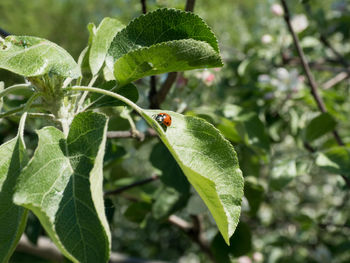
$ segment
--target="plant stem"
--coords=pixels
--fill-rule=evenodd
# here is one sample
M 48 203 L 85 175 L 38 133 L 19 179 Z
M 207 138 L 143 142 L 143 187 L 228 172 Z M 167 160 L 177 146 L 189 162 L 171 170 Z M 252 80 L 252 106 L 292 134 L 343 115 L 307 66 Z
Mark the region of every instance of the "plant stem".
M 29 83 L 25 83 L 23 84 L 19 84 L 11 86 L 7 88 L 0 92 L 0 99 L 5 96 L 16 91 L 21 90 L 28 90 L 28 86 L 29 87 L 32 85 Z
M 26 118 L 29 110 L 32 104 L 38 97 L 42 95 L 42 93 L 35 93 L 30 97 L 26 103 L 25 107 L 23 109 L 23 114 L 20 120 L 19 126 L 18 129 L 18 133 L 20 136 L 20 138 L 23 138 L 23 134 L 25 125 Z
M 101 94 L 112 97 L 121 101 L 122 101 L 128 105 L 141 115 L 142 115 L 143 110 L 138 106 L 130 100 L 116 93 L 114 93 L 110 91 L 98 88 L 82 86 L 72 86 L 74 87 L 67 88 L 67 90 L 78 91 L 82 91 L 93 92 Z
M 79 112 L 88 94 L 88 91 L 85 91 L 82 95 L 80 99 L 77 101 L 79 101 L 76 108 L 76 111 Z M 97 80 L 98 76 L 99 75 L 94 75 L 96 76 L 93 76 L 88 85 L 88 87 L 92 87 L 96 80 Z

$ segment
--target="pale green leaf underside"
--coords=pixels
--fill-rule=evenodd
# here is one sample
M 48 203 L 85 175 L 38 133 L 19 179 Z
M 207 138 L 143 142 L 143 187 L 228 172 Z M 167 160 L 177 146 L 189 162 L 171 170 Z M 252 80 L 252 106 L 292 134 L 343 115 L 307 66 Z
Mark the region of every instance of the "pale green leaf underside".
M 54 43 L 44 39 L 35 37 L 25 36 L 8 36 L 4 42 L 0 42 L 0 68 L 5 69 L 23 76 L 28 77 L 40 76 L 46 74 L 53 74 L 65 77 L 77 78 L 81 75 L 80 70 L 77 64 L 68 52 Z
M 120 83 L 124 84 L 142 77 L 153 74 L 207 67 L 217 67 L 222 66 L 217 40 L 215 36 L 211 30 L 200 17 L 191 13 L 173 9 L 159 9 L 155 11 L 141 16 L 134 20 L 121 31 L 116 34 L 110 46 L 106 60 L 107 65 L 111 70 L 114 64 L 114 74 L 116 78 Z
M 117 32 L 121 30 L 124 26 L 120 21 L 108 17 L 103 19 L 92 38 L 92 42 L 90 51 L 89 62 L 92 74 L 96 75 L 101 68 L 105 60 L 106 55 L 113 39 Z
M 7 262 L 15 249 L 18 242 L 24 230 L 27 216 L 27 210 L 14 204 L 12 200 L 17 177 L 18 177 L 22 167 L 25 163 L 27 159 L 25 149 L 21 139 L 20 140 L 18 135 L 17 137 L 0 146 L 0 225 L 0 262 Z
M 168 72 L 181 71 L 203 68 L 216 67 L 222 67 L 222 62 L 220 56 L 208 43 L 191 39 L 184 40 L 179 40 L 171 41 L 155 45 L 148 48 L 143 48 L 133 51 L 118 59 L 114 65 L 114 74 L 121 86 L 146 76 L 160 74 Z
M 46 127 L 38 131 L 39 141 L 37 149 L 31 161 L 20 176 L 14 199 L 16 203 L 32 210 L 39 219 L 47 232 L 64 255 L 74 262 L 108 262 L 110 247 L 110 237 L 108 225 L 105 217 L 102 190 L 102 175 L 104 148 L 106 137 L 107 118 L 101 114 L 89 112 L 85 112 L 76 116 L 72 123 L 67 140 L 65 139 L 63 133 L 54 127 Z
M 236 154 L 231 144 L 221 135 L 217 129 L 207 122 L 201 119 L 172 112 L 167 112 L 171 115 L 172 121 L 172 125 L 165 131 L 153 120 L 152 115 L 161 112 L 148 110 L 142 115 L 158 132 L 162 140 L 172 154 L 191 183 L 197 191 L 208 207 L 212 214 L 222 235 L 227 243 L 234 232 L 239 220 L 244 183 L 241 171 L 238 162 Z

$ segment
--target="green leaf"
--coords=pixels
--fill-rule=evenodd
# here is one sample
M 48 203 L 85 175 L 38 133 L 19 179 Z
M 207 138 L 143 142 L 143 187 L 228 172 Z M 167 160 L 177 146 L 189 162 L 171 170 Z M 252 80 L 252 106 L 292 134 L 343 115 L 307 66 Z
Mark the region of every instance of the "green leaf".
M 137 101 L 139 97 L 138 91 L 135 85 L 131 84 L 125 85 L 127 86 L 122 86 L 118 85 L 116 81 L 110 81 L 103 83 L 99 88 L 106 90 L 112 91 L 121 95 L 127 98 L 133 102 Z M 119 100 L 117 100 L 108 96 L 106 96 L 96 93 L 92 93 L 91 95 L 92 107 L 95 108 L 105 107 L 120 106 L 124 106 L 127 105 L 123 102 Z
M 85 112 L 77 115 L 73 121 L 66 140 L 62 132 L 53 127 L 46 127 L 38 131 L 39 139 L 38 146 L 30 162 L 20 175 L 14 199 L 15 203 L 31 209 L 39 219 L 44 228 L 56 245 L 67 258 L 74 262 L 107 262 L 109 258 L 110 244 L 110 233 L 105 215 L 102 188 L 103 170 L 103 158 L 106 138 L 107 118 L 101 114 L 90 112 Z
M 14 251 L 19 240 L 25 228 L 27 217 L 27 210 L 14 204 L 12 200 L 17 179 L 23 166 L 27 163 L 27 156 L 23 140 L 20 134 L 18 136 L 0 146 L 0 225 L 0 262 L 7 262 Z
M 158 132 L 161 139 L 179 165 L 189 181 L 194 187 L 204 201 L 211 212 L 222 235 L 228 244 L 230 237 L 234 232 L 239 220 L 244 183 L 241 171 L 240 171 L 236 154 L 232 146 L 220 133 L 216 128 L 204 120 L 194 117 L 186 116 L 173 112 L 167 112 L 171 115 L 172 121 L 172 125 L 165 130 L 151 117 L 161 111 L 146 110 L 141 114 L 153 128 Z
M 92 39 L 92 43 L 91 45 L 89 61 L 92 74 L 96 75 L 103 65 L 109 48 L 112 41 L 117 32 L 121 30 L 125 26 L 121 22 L 116 19 L 111 18 L 107 17 L 102 20 L 102 21 L 98 27 Z
M 305 140 L 309 142 L 311 142 L 331 131 L 336 127 L 336 122 L 332 116 L 328 113 L 322 113 L 310 121 L 305 130 Z
M 317 156 L 316 163 L 318 166 L 332 173 L 337 174 L 343 175 L 349 178 L 350 178 L 350 148 L 346 147 L 342 147 L 341 146 L 337 147 L 334 147 L 328 150 L 323 153 L 321 153 Z
M 63 77 L 77 78 L 81 75 L 79 67 L 72 57 L 67 51 L 55 44 L 45 39 L 27 36 L 7 36 L 4 42 L 0 42 L 0 68 L 5 69 L 20 75 L 27 77 L 41 76 L 47 74 L 54 74 Z
M 107 65 L 111 70 L 114 69 L 114 74 L 119 83 L 122 85 L 146 76 L 168 72 L 213 67 L 221 67 L 222 63 L 216 38 L 210 29 L 201 18 L 191 13 L 173 9 L 160 9 L 142 16 L 134 20 L 121 31 L 117 33 L 111 44 L 106 60 Z
M 224 263 L 231 263 L 229 255 L 233 255 L 235 257 L 239 257 L 244 255 L 250 252 L 252 248 L 252 235 L 249 227 L 245 222 L 240 222 L 237 227 L 237 229 L 233 236 L 230 239 L 230 246 L 226 245 L 223 239 L 220 235 L 216 235 L 213 240 L 211 244 L 211 249 L 217 262 Z

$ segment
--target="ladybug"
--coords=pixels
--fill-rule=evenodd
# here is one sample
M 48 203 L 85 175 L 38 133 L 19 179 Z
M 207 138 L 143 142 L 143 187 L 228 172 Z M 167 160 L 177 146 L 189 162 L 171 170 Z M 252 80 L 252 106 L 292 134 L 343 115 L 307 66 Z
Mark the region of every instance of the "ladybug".
M 160 124 L 166 127 L 172 126 L 171 125 L 172 120 L 170 115 L 166 113 L 160 113 L 156 115 L 154 115 L 154 119 Z

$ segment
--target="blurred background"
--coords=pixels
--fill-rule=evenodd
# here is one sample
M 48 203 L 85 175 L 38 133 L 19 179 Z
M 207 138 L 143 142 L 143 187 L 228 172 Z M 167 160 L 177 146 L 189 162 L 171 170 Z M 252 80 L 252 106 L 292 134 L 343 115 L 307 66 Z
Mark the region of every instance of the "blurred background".
M 197 0 L 193 11 L 208 23 L 218 39 L 224 63 L 224 68 L 191 71 L 179 74 L 175 84 L 161 108 L 204 118 L 216 126 L 235 147 L 245 179 L 245 195 L 242 208 L 241 222 L 231 241 L 231 247 L 227 247 L 219 236 L 213 219 L 198 196 L 179 171 L 166 169 L 175 163 L 156 138 L 147 138 L 142 142 L 132 139 L 109 139 L 105 161 L 105 190 L 112 190 L 154 175 L 171 179 L 178 178 L 178 188 L 168 186 L 165 180 L 157 180 L 106 199 L 107 212 L 113 233 L 113 251 L 138 258 L 160 260 L 170 262 L 210 262 L 207 254 L 180 229 L 169 222 L 169 216 L 174 215 L 191 222 L 194 216 L 202 222 L 204 236 L 217 262 L 237 262 L 241 263 L 260 262 L 350 262 L 350 217 L 349 190 L 337 172 L 324 170 L 318 154 L 337 145 L 330 131 L 336 127 L 345 144 L 350 142 L 349 125 L 350 103 L 349 99 L 350 15 L 350 2 L 345 0 L 287 0 L 292 16 L 292 25 L 299 38 L 329 113 L 328 123 L 310 121 L 320 114 L 304 74 L 290 34 L 283 18 L 283 10 L 278 0 Z M 42 37 L 54 42 L 66 49 L 76 60 L 89 39 L 87 25 L 90 21 L 97 25 L 105 17 L 116 17 L 126 24 L 142 13 L 140 0 L 33 0 L 0 0 L 0 28 L 12 34 Z M 0 119 L 0 144 L 14 136 L 17 130 L 18 117 Z M 147 0 L 148 12 L 163 7 L 184 9 L 186 0 Z M 130 130 L 129 124 L 115 108 L 105 111 L 112 116 L 109 130 Z M 45 233 L 34 216 L 30 215 L 26 235 L 33 244 Z M 45 124 L 40 120 L 32 120 L 26 132 L 27 143 L 32 150 L 38 141 L 34 131 Z M 136 82 L 140 96 L 138 104 L 148 108 L 149 78 Z M 50 262 L 17 251 L 10 262 Z M 6 87 L 24 80 L 0 69 L 0 79 Z M 8 109 L 24 102 L 19 96 L 3 102 Z M 342 174 L 349 174 L 349 154 L 344 159 Z M 145 123 L 135 115 L 136 125 L 141 132 L 146 130 Z M 158 87 L 165 80 L 166 75 L 157 76 Z M 309 134 L 324 128 L 325 124 L 328 130 L 320 134 Z

